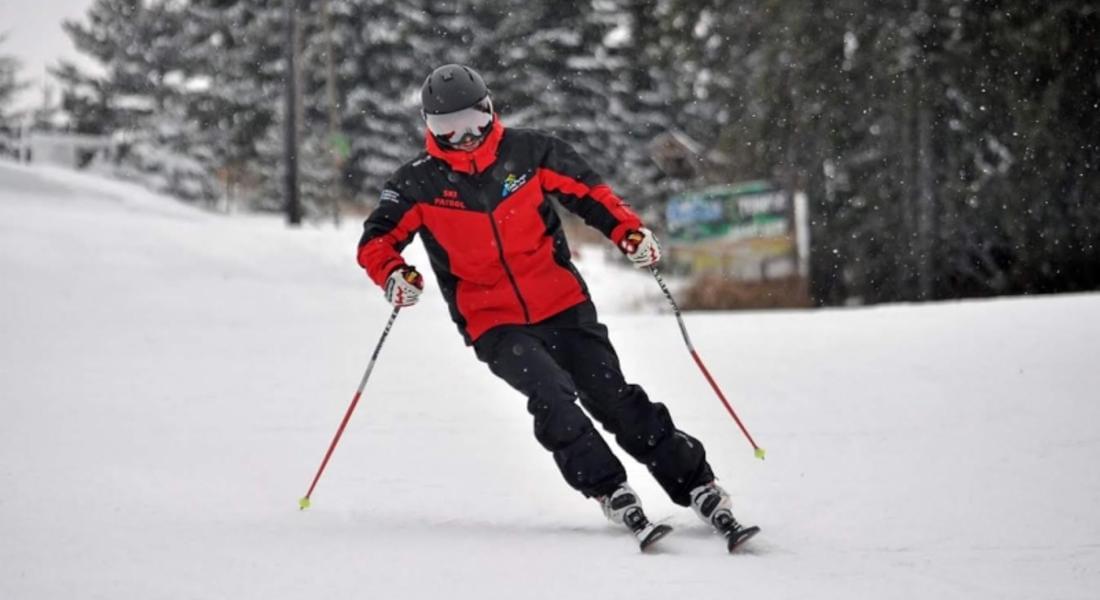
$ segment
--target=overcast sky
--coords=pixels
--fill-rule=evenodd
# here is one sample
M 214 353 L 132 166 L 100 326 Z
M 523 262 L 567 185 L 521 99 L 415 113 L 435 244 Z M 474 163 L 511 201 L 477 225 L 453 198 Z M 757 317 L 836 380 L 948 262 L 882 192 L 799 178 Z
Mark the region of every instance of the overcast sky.
M 0 53 L 16 56 L 22 63 L 21 78 L 32 83 L 31 87 L 23 93 L 18 103 L 21 108 L 39 105 L 42 97 L 42 85 L 47 79 L 47 66 L 53 66 L 61 58 L 67 58 L 87 67 L 92 62 L 78 53 L 61 27 L 63 19 L 81 19 L 94 0 L 0 0 L 0 33 L 7 34 L 7 39 L 0 48 Z

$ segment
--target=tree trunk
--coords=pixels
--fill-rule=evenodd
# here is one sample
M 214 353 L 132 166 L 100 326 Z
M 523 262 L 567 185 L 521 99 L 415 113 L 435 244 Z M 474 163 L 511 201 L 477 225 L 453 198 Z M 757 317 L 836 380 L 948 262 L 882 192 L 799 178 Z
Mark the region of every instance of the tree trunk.
M 918 64 L 917 69 L 918 86 L 917 126 L 917 188 L 918 192 L 917 205 L 917 226 L 919 269 L 918 282 L 918 299 L 924 301 L 932 299 L 935 262 L 933 239 L 934 235 L 935 191 L 932 136 L 933 121 L 932 108 L 928 97 L 930 93 L 925 64 Z

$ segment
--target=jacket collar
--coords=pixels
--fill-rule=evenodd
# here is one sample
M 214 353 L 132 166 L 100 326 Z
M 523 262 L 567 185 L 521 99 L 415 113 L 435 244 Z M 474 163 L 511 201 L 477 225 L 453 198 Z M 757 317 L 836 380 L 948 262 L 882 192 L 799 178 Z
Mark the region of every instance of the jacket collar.
M 426 132 L 426 148 L 429 155 L 444 161 L 454 170 L 462 173 L 473 174 L 486 170 L 496 160 L 500 142 L 503 136 L 504 128 L 498 115 L 494 119 L 491 130 L 482 144 L 472 151 L 451 150 L 442 148 L 436 141 L 430 132 Z

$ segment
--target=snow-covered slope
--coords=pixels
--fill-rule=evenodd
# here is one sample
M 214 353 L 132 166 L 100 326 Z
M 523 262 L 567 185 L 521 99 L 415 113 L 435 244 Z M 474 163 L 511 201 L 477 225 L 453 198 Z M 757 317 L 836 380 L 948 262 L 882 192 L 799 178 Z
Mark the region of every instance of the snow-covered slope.
M 644 276 L 601 263 L 584 265 L 629 377 L 670 406 L 679 425 L 704 440 L 724 485 L 735 494 L 737 515 L 765 530 L 745 553 L 731 557 L 687 510 L 672 505 L 637 464 L 627 467 L 652 516 L 678 527 L 656 555 L 638 555 L 630 537 L 605 523 L 596 506 L 567 489 L 533 437 L 521 397 L 491 376 L 461 343 L 436 292 L 399 317 L 365 395 L 307 511 L 296 509 L 353 392 L 390 309 L 353 263 L 358 228 L 286 230 L 276 219 L 211 216 L 126 185 L 58 171 L 0 165 L 0 599 L 603 598 L 990 598 L 1095 598 L 1100 584 L 1100 294 L 829 311 L 689 315 L 694 341 L 769 457 L 759 462 L 689 360 L 672 316 L 614 311 L 645 287 Z M 414 262 L 427 266 L 417 245 L 409 249 Z

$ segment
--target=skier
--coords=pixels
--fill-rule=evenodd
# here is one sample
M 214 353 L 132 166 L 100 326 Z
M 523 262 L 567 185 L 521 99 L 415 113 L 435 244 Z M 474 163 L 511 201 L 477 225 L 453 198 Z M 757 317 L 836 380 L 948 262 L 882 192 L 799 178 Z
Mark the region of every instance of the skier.
M 398 169 L 384 186 L 377 209 L 366 219 L 357 260 L 394 306 L 407 307 L 416 304 L 424 286 L 420 273 L 402 259 L 401 251 L 419 232 L 452 317 L 466 341 L 492 372 L 526 396 L 537 440 L 550 452 L 569 486 L 598 501 L 608 519 L 629 528 L 644 548 L 670 530 L 647 521 L 622 465 L 577 402 L 609 432 L 627 453 L 646 466 L 675 504 L 692 507 L 702 520 L 728 537 L 730 550 L 756 532 L 756 527 L 743 527 L 732 517 L 730 497 L 716 482 L 701 443 L 675 426 L 665 405 L 651 402 L 643 388 L 625 381 L 606 327 L 600 323 L 585 284 L 572 262 L 560 221 L 546 193 L 555 194 L 561 205 L 607 236 L 638 267 L 648 267 L 660 260 L 661 250 L 653 234 L 566 142 L 537 130 L 503 127 L 483 78 L 470 67 L 452 64 L 434 69 L 421 89 L 422 115 L 426 123 L 425 152 Z

